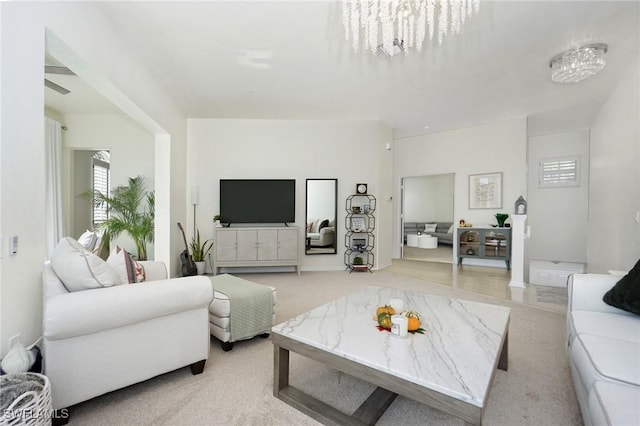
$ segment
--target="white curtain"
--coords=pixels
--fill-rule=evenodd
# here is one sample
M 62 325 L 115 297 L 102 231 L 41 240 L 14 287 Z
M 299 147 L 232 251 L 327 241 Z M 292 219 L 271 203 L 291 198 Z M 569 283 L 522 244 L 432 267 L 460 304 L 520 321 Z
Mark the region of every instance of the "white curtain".
M 64 227 L 62 201 L 62 127 L 60 123 L 45 116 L 45 156 L 46 168 L 45 172 L 46 182 L 46 227 L 47 249 L 47 258 L 50 258 L 52 252 L 57 243 L 64 235 Z

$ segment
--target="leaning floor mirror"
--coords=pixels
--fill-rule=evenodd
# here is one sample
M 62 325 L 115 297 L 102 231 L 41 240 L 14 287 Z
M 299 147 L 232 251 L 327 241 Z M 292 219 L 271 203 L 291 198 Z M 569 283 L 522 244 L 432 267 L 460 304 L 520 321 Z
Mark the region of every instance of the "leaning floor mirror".
M 324 254 L 337 254 L 337 231 L 336 227 L 337 209 L 337 179 L 324 179 L 308 178 L 306 182 L 305 247 L 305 252 L 307 255 Z

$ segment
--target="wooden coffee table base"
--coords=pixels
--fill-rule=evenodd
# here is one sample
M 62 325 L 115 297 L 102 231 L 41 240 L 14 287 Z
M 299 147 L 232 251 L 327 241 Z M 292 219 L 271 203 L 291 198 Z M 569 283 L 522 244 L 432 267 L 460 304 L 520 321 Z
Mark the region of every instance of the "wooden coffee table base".
M 457 399 L 423 387 L 403 379 L 321 350 L 285 336 L 273 333 L 272 337 L 274 348 L 274 396 L 282 400 L 300 411 L 325 424 L 354 425 L 375 424 L 399 394 L 450 414 L 475 425 L 481 425 L 484 409 Z M 378 386 L 365 402 L 350 416 L 294 387 L 289 385 L 289 355 L 290 351 L 318 361 L 338 370 Z M 499 357 L 496 361 L 498 368 L 506 371 L 508 366 L 508 336 L 505 332 Z

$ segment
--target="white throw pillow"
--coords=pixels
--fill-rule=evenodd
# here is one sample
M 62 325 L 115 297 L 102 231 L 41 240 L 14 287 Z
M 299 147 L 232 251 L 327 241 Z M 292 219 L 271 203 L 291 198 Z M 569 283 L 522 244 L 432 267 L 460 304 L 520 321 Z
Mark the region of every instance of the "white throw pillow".
M 100 249 L 103 236 L 103 232 L 97 231 L 99 232 L 95 232 L 96 238 L 96 240 L 93 248 L 91 251 L 95 254 L 99 256 L 101 254 L 98 252 Z
M 56 274 L 60 279 L 65 287 L 69 292 L 108 287 L 116 285 L 120 282 L 118 275 L 115 270 L 102 259 L 87 250 L 75 240 L 69 237 L 63 237 L 55 248 L 51 257 L 51 265 Z
M 453 229 L 454 227 L 455 226 L 451 225 L 447 232 L 448 234 L 452 234 L 453 233 Z
M 97 241 L 97 237 L 96 233 L 91 231 L 87 230 L 78 238 L 77 242 L 89 251 L 93 250 Z
M 424 232 L 426 233 L 431 232 L 435 232 L 436 230 L 437 224 L 425 224 L 425 227 Z
M 119 278 L 119 284 L 137 283 L 145 281 L 146 277 L 145 274 L 144 267 L 134 260 L 129 253 L 118 246 L 116 246 L 111 252 L 106 262 L 115 270 Z

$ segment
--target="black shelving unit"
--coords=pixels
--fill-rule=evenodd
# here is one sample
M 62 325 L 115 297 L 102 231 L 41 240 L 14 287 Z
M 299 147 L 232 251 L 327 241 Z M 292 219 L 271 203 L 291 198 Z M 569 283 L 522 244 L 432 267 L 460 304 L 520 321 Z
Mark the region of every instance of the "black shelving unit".
M 371 272 L 374 265 L 374 255 L 373 250 L 375 246 L 375 236 L 373 232 L 375 228 L 375 219 L 376 199 L 373 195 L 367 194 L 353 194 L 348 196 L 345 203 L 346 217 L 345 224 L 346 228 L 344 261 L 346 268 L 349 272 L 356 271 L 366 271 Z M 358 258 L 362 260 L 359 263 Z

